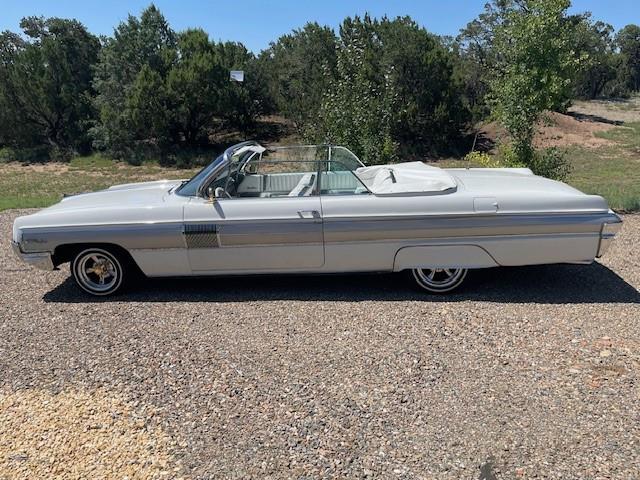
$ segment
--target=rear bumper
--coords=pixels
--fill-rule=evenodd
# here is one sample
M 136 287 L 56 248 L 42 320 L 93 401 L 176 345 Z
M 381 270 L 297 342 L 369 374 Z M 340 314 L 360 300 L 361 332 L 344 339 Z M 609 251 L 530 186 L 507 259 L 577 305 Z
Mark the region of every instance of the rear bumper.
M 603 256 L 610 246 L 613 240 L 616 235 L 620 230 L 622 226 L 622 219 L 615 213 L 611 212 L 611 220 L 603 224 L 600 233 L 600 240 L 598 248 L 597 257 L 599 258 Z
M 22 261 L 39 269 L 44 270 L 50 271 L 55 269 L 50 252 L 44 252 L 26 253 L 22 252 L 18 243 L 11 241 L 12 247 L 14 252 Z

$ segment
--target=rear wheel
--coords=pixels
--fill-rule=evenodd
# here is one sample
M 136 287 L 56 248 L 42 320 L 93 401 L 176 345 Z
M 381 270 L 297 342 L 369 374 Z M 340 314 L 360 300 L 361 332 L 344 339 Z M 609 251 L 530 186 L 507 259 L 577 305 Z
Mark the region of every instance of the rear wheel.
M 105 296 L 113 294 L 122 288 L 130 269 L 127 268 L 128 263 L 123 256 L 106 249 L 93 247 L 85 249 L 76 254 L 71 264 L 71 272 L 74 279 L 80 288 L 93 295 L 100 296 Z
M 412 274 L 417 284 L 423 289 L 431 293 L 445 293 L 450 292 L 457 288 L 462 284 L 466 277 L 468 270 L 464 269 L 433 268 L 431 269 L 413 269 Z

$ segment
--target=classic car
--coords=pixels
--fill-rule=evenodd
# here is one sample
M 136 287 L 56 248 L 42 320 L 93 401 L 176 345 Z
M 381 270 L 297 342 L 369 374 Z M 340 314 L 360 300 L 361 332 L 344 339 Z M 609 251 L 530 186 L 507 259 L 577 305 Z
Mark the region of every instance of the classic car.
M 65 196 L 58 204 L 15 220 L 12 243 L 15 252 L 27 263 L 49 271 L 68 261 L 77 286 L 93 295 L 115 294 L 140 274 L 150 277 L 169 277 L 275 273 L 409 272 L 419 287 L 434 294 L 452 291 L 462 283 L 469 269 L 556 263 L 589 264 L 604 253 L 622 224 L 620 218 L 610 210 L 602 197 L 583 193 L 563 183 L 536 176 L 527 168 L 437 168 L 418 162 L 366 166 L 347 148 L 330 145 L 266 148 L 255 142 L 244 142 L 231 147 L 189 180 L 148 182 L 114 186 L 102 191 Z

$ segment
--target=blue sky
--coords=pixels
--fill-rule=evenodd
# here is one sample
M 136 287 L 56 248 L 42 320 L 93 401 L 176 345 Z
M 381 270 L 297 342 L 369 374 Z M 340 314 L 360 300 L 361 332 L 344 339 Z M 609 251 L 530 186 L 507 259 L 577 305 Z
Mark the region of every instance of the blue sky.
M 433 33 L 452 35 L 481 12 L 487 0 L 280 0 L 211 0 L 207 1 L 185 0 L 178 1 L 156 0 L 155 4 L 159 7 L 176 31 L 191 27 L 203 27 L 214 40 L 226 40 L 241 41 L 251 50 L 258 52 L 279 36 L 312 21 L 336 27 L 345 16 L 369 12 L 375 16 L 409 15 Z M 137 14 L 151 2 L 147 0 L 104 0 L 100 1 L 84 0 L 0 0 L 0 30 L 18 30 L 20 18 L 31 15 L 70 17 L 78 19 L 94 33 L 110 35 L 114 27 L 130 13 Z M 595 18 L 606 21 L 618 29 L 629 23 L 640 24 L 640 0 L 573 0 L 572 12 L 591 11 Z

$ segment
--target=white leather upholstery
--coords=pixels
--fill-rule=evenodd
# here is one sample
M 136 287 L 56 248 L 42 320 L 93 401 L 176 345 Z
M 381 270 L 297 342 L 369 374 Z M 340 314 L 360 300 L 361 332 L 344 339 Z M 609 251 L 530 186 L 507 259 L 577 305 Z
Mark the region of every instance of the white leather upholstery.
M 280 193 L 284 194 L 289 192 L 296 187 L 304 175 L 304 173 L 277 173 L 273 174 L 265 174 L 264 177 L 265 178 L 263 190 L 264 192 Z
M 345 172 L 323 172 L 321 179 L 321 187 L 323 191 L 353 191 L 362 186 L 361 185 L 351 172 L 343 171 Z
M 316 174 L 312 173 L 305 173 L 302 177 L 298 183 L 290 192 L 287 196 L 308 196 L 312 193 L 314 184 L 315 182 Z
M 284 173 L 262 174 L 251 174 L 246 176 L 238 187 L 238 196 L 256 196 L 265 197 L 286 195 L 291 196 L 307 196 L 313 194 L 313 188 L 317 182 L 317 174 L 310 172 L 306 173 Z M 321 172 L 321 187 L 324 193 L 343 192 L 355 192 L 365 190 L 362 185 L 351 172 L 341 171 L 337 172 Z

